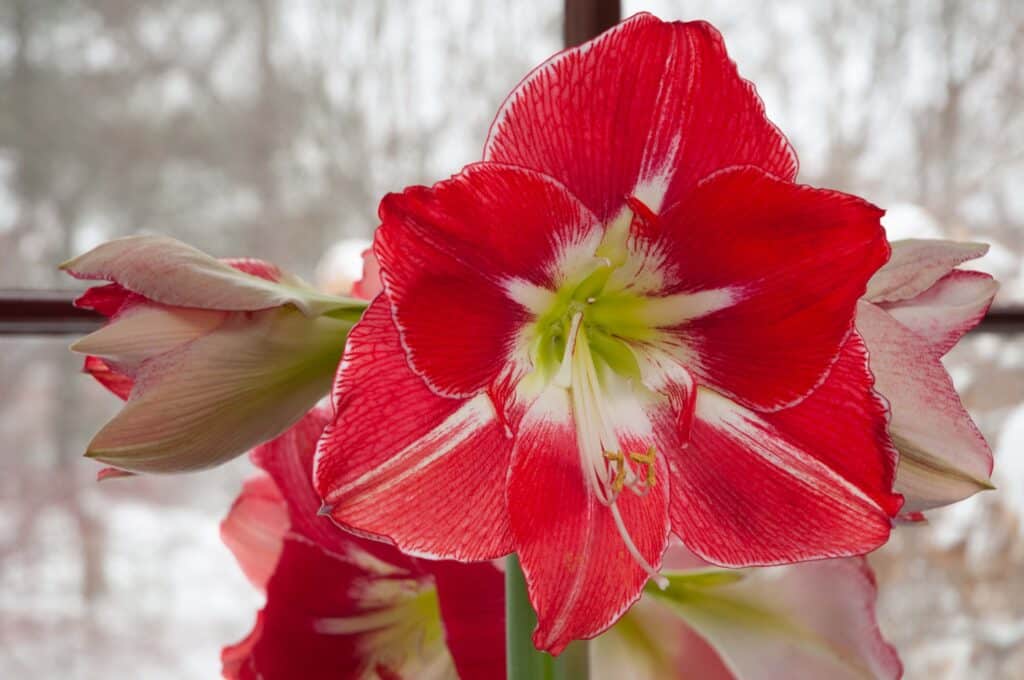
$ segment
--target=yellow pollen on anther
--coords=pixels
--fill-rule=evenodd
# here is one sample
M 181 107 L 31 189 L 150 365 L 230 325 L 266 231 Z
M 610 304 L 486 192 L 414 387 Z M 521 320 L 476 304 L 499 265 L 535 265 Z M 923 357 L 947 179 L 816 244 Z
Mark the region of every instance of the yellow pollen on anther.
M 631 453 L 630 458 L 634 463 L 646 465 L 646 477 L 645 482 L 648 487 L 653 487 L 656 482 L 656 472 L 655 459 L 656 451 L 654 447 L 650 446 L 645 453 Z
M 626 467 L 626 462 L 625 457 L 621 452 L 615 451 L 605 451 L 604 454 L 605 459 L 614 464 L 615 475 L 611 483 L 612 490 L 616 495 L 622 491 L 626 483 L 628 473 Z

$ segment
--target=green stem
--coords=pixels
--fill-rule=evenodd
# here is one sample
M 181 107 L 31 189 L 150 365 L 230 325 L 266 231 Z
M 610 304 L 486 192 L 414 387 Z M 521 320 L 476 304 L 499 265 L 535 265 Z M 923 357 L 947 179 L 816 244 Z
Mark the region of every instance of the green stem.
M 507 680 L 583 680 L 589 676 L 588 650 L 585 642 L 577 641 L 570 644 L 562 655 L 556 658 L 535 648 L 532 641 L 532 634 L 537 622 L 536 616 L 528 597 L 525 580 L 517 557 L 513 554 L 507 558 L 505 579 L 506 611 Z

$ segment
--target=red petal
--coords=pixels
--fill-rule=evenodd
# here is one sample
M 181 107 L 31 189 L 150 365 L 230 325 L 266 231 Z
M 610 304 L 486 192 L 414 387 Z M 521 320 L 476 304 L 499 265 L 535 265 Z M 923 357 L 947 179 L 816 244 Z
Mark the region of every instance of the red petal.
M 584 480 L 568 398 L 562 389 L 550 387 L 530 408 L 519 427 L 509 476 L 508 499 L 510 518 L 518 555 L 527 581 L 529 594 L 539 619 L 533 640 L 537 647 L 558 654 L 571 640 L 592 637 L 611 626 L 639 597 L 649 575 L 628 552 L 610 508 L 600 503 Z M 629 535 L 644 559 L 657 570 L 668 539 L 667 505 L 668 496 L 663 455 L 658 457 L 659 481 L 647 495 L 640 497 L 627 490 L 621 493 L 616 502 Z M 625 450 L 643 450 L 649 443 L 621 441 Z
M 76 307 L 93 310 L 105 316 L 110 317 L 114 316 L 128 300 L 133 299 L 144 300 L 145 298 L 127 290 L 117 283 L 111 283 L 100 286 L 94 286 L 88 289 L 74 301 Z
M 503 678 L 505 674 L 505 619 L 504 574 L 490 562 L 464 564 L 446 561 L 421 563 L 434 575 L 442 616 L 444 621 L 446 642 L 461 680 L 490 680 Z
M 732 303 L 667 329 L 694 355 L 687 365 L 698 381 L 754 409 L 779 409 L 800 400 L 823 380 L 853 325 L 855 305 L 872 273 L 886 260 L 887 246 L 879 220 L 883 211 L 853 196 L 779 181 L 754 168 L 740 168 L 722 172 L 702 183 L 692 195 L 663 216 L 664 236 L 649 246 L 665 254 L 665 293 L 690 293 L 711 290 L 728 290 Z
M 136 476 L 136 473 L 113 467 L 104 467 L 98 471 L 96 476 L 97 482 L 101 482 L 111 479 Z
M 865 553 L 879 546 L 889 537 L 890 519 L 900 508 L 900 497 L 890 494 L 895 456 L 887 434 L 884 404 L 872 393 L 862 345 L 854 335 L 826 383 L 797 407 L 771 414 L 757 414 L 706 390 L 700 390 L 690 442 L 681 459 L 672 462 L 672 526 L 689 548 L 716 565 L 735 566 L 774 564 Z
M 259 589 L 265 589 L 273 573 L 282 549 L 285 535 L 289 527 L 289 519 L 286 504 L 273 480 L 268 476 L 261 474 L 246 481 L 241 493 L 232 506 L 228 516 L 221 522 L 220 531 L 222 540 L 233 553 L 250 582 Z
M 132 378 L 115 370 L 100 358 L 93 356 L 87 356 L 84 362 L 83 370 L 88 373 L 100 383 L 114 394 L 124 400 L 128 399 L 134 384 Z
M 259 615 L 255 629 L 244 641 L 225 649 L 222 655 L 224 677 L 241 680 L 300 678 L 307 680 L 337 680 L 341 678 L 362 678 L 371 660 L 360 649 L 360 636 L 318 632 L 316 625 L 319 620 L 336 618 L 359 613 L 352 598 L 353 584 L 363 573 L 357 566 L 330 556 L 313 546 L 289 539 L 285 544 L 276 570 L 267 587 L 267 604 Z
M 506 100 L 493 122 L 484 154 L 484 159 L 529 167 L 559 179 L 604 221 L 618 214 L 627 196 L 636 194 L 656 211 L 680 199 L 705 177 L 727 166 L 753 165 L 782 178 L 793 179 L 797 166 L 795 154 L 783 135 L 765 116 L 763 106 L 752 85 L 739 77 L 717 30 L 705 22 L 665 23 L 648 14 L 638 14 L 591 42 L 556 55 L 528 75 Z
M 510 298 L 506 288 L 514 278 L 553 289 L 557 258 L 569 248 L 599 234 L 594 217 L 572 195 L 552 180 L 529 170 L 479 163 L 433 188 L 415 187 L 385 197 L 380 208 L 382 223 L 374 242 L 396 322 L 413 367 L 440 394 L 465 397 L 476 393 L 498 376 L 508 359 L 518 330 L 526 319 L 524 308 Z
M 483 395 L 467 401 L 436 396 L 408 366 L 388 310 L 388 299 L 382 295 L 375 299 L 351 333 L 334 391 L 336 416 L 323 435 L 316 460 L 315 485 L 337 522 L 390 539 L 402 550 L 410 553 L 463 560 L 492 559 L 512 551 L 503 492 L 511 444 L 495 417 L 490 401 Z
M 280 436 L 254 449 L 251 455 L 254 464 L 266 471 L 273 479 L 287 503 L 291 524 L 291 531 L 318 545 L 323 549 L 339 556 L 351 542 L 351 536 L 334 525 L 329 518 L 318 514 L 321 504 L 320 496 L 316 492 L 312 484 L 313 461 L 318 441 L 331 417 L 329 409 L 317 407 L 313 409 L 301 420 Z

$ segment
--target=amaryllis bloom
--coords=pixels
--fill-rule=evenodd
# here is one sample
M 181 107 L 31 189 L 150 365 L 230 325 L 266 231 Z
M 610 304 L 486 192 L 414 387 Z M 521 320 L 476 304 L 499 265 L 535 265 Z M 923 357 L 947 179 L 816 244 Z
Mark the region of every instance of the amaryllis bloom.
M 572 639 L 595 636 L 625 611 L 658 570 L 671 533 L 709 562 L 726 566 L 764 565 L 864 553 L 885 542 L 901 500 L 891 492 L 895 453 L 886 431 L 886 404 L 874 393 L 863 342 L 852 328 L 857 301 L 889 253 L 876 207 L 850 195 L 794 184 L 797 160 L 785 138 L 767 119 L 752 86 L 738 76 L 717 32 L 705 23 L 665 23 L 647 14 L 635 16 L 592 42 L 558 54 L 527 77 L 507 99 L 492 126 L 483 161 L 446 181 L 384 197 L 374 247 L 385 286 L 351 334 L 333 394 L 336 415 L 320 443 L 315 480 L 326 509 L 339 524 L 390 542 L 409 554 L 474 562 L 518 552 L 538 620 L 536 646 L 557 653 Z
M 244 640 L 222 651 L 224 677 L 234 680 L 256 680 L 396 678 L 502 678 L 504 673 L 503 615 L 503 574 L 491 563 L 467 565 L 448 562 L 426 562 L 403 555 L 392 547 L 344 533 L 315 512 L 318 501 L 310 480 L 316 440 L 328 419 L 324 411 L 316 409 L 285 434 L 254 451 L 253 460 L 270 472 L 248 481 L 222 526 L 222 535 L 253 584 L 266 592 L 266 605 L 258 615 L 254 629 Z
M 993 464 L 992 452 L 963 406 L 941 359 L 959 340 L 985 316 L 999 285 L 988 274 L 955 267 L 987 253 L 987 245 L 936 240 L 908 240 L 893 242 L 891 260 L 875 274 L 858 309 L 856 326 L 867 344 L 877 389 L 891 406 L 890 434 L 900 454 L 895 489 L 906 496 L 905 512 L 914 513 L 959 501 L 981 490 L 993 488 L 989 480 Z
M 91 441 L 86 455 L 127 471 L 170 472 L 199 469 L 219 464 L 284 431 L 327 393 L 348 332 L 365 303 L 358 300 L 324 295 L 269 263 L 250 259 L 221 261 L 167 237 L 137 236 L 110 241 L 61 266 L 76 278 L 104 279 L 112 283 L 88 289 L 75 303 L 110 317 L 106 326 L 73 344 L 72 350 L 86 354 L 85 370 L 128 403 Z
M 864 558 L 845 558 L 792 565 L 730 571 L 712 568 L 676 546 L 665 556 L 666 568 L 673 568 L 670 587 L 664 591 L 649 587 L 643 598 L 625 616 L 591 644 L 591 674 L 594 680 L 629 678 L 635 680 L 818 680 L 825 678 L 836 680 L 894 680 L 902 675 L 902 666 L 894 648 L 883 639 L 875 617 L 876 586 L 873 572 Z

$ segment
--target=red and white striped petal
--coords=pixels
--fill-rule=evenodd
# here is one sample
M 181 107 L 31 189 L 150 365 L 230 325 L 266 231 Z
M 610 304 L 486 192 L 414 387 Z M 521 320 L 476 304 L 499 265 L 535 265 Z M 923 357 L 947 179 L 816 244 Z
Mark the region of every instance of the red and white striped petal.
M 879 220 L 883 211 L 858 198 L 837 192 L 815 189 L 778 180 L 755 168 L 735 168 L 706 179 L 689 197 L 662 216 L 660 228 L 642 248 L 662 254 L 665 299 L 681 299 L 677 307 L 664 306 L 660 323 L 663 333 L 679 346 L 680 360 L 698 381 L 753 409 L 768 410 L 784 408 L 802 399 L 824 379 L 852 327 L 855 305 L 872 273 L 886 260 L 887 246 Z M 694 314 L 692 301 L 702 295 L 701 313 Z M 675 308 L 680 318 L 671 318 Z
M 636 600 L 649 576 L 625 540 L 631 541 L 640 557 L 656 571 L 668 539 L 666 468 L 663 455 L 656 458 L 658 482 L 643 497 L 625 489 L 611 507 L 601 503 L 584 475 L 570 401 L 565 389 L 555 386 L 546 390 L 530 407 L 518 428 L 508 483 L 508 504 L 516 551 L 526 578 L 530 598 L 539 618 L 533 640 L 536 646 L 557 655 L 571 640 L 592 637 L 606 629 Z M 641 441 L 631 441 L 626 432 L 617 430 L 623 449 L 639 448 Z
M 63 264 L 61 268 L 77 278 L 109 280 L 152 301 L 173 306 L 232 311 L 255 311 L 291 304 L 310 316 L 316 316 L 332 310 L 353 306 L 353 301 L 322 294 L 295 278 L 266 263 L 254 260 L 221 261 L 177 240 L 162 236 L 129 236 L 104 243 L 90 251 Z
M 993 463 L 991 450 L 960 401 L 954 386 L 937 353 L 927 340 L 908 329 L 881 308 L 863 301 L 858 307 L 857 326 L 867 345 L 876 388 L 891 405 L 890 433 L 900 453 L 895 489 L 907 497 L 904 512 L 911 513 L 952 503 L 992 487 L 989 481 Z
M 902 676 L 902 666 L 894 648 L 881 635 L 875 615 L 877 590 L 873 573 L 862 557 L 732 572 L 682 572 L 672 578 L 670 589 L 647 596 L 666 604 L 712 646 L 736 680 L 864 680 L 868 678 L 894 680 Z M 705 677 L 684 665 L 678 678 Z M 711 668 L 721 674 L 712 660 Z M 715 579 L 716 574 L 732 578 Z
M 528 319 L 528 311 L 511 297 L 508 288 L 519 286 L 555 288 L 565 268 L 564 259 L 582 248 L 592 255 L 602 233 L 592 214 L 559 184 L 533 171 L 491 164 L 478 164 L 431 188 L 415 187 L 385 197 L 380 206 L 381 224 L 374 245 L 395 319 L 412 366 L 438 394 L 456 397 L 472 396 L 497 377 L 511 357 L 519 330 Z
M 871 391 L 863 350 L 855 339 L 848 344 L 828 381 L 797 407 L 775 413 L 757 414 L 714 392 L 698 388 L 695 417 L 688 446 L 680 457 L 670 461 L 672 496 L 671 514 L 673 528 L 690 550 L 713 563 L 726 566 L 775 564 L 865 553 L 883 544 L 889 535 L 892 517 L 900 508 L 900 498 L 890 493 L 896 456 L 887 435 L 885 406 Z
M 220 533 L 222 541 L 232 552 L 249 581 L 258 589 L 264 590 L 273 574 L 283 547 L 285 535 L 289 527 L 289 515 L 285 501 L 273 479 L 263 473 L 246 480 L 240 494 L 233 504 L 226 518 L 221 522 Z
M 879 306 L 904 326 L 929 341 L 934 351 L 941 356 L 950 350 L 966 333 L 977 325 L 986 314 L 998 289 L 998 285 L 989 274 L 974 271 L 953 270 L 940 279 L 924 292 L 914 297 L 892 303 L 884 303 Z
M 988 251 L 988 244 L 932 239 L 908 239 L 891 242 L 892 252 L 890 259 L 871 279 L 864 297 L 868 301 L 876 303 L 894 302 L 910 299 L 925 292 L 957 266 L 963 262 L 981 257 Z
M 705 22 L 665 23 L 649 14 L 638 14 L 585 45 L 561 52 L 531 72 L 507 98 L 492 125 L 484 153 L 484 159 L 529 167 L 559 179 L 603 220 L 610 220 L 623 209 L 627 196 L 636 195 L 656 212 L 684 196 L 703 178 L 723 168 L 736 165 L 753 165 L 789 181 L 796 175 L 797 159 L 786 139 L 765 116 L 763 106 L 752 85 L 739 77 L 717 30 Z
M 406 553 L 463 560 L 495 559 L 512 551 L 503 491 L 512 444 L 486 395 L 463 400 L 436 396 L 408 366 L 385 296 L 378 296 L 349 336 L 347 351 L 335 383 L 335 417 L 320 441 L 315 465 L 314 484 L 337 523 L 389 539 Z

